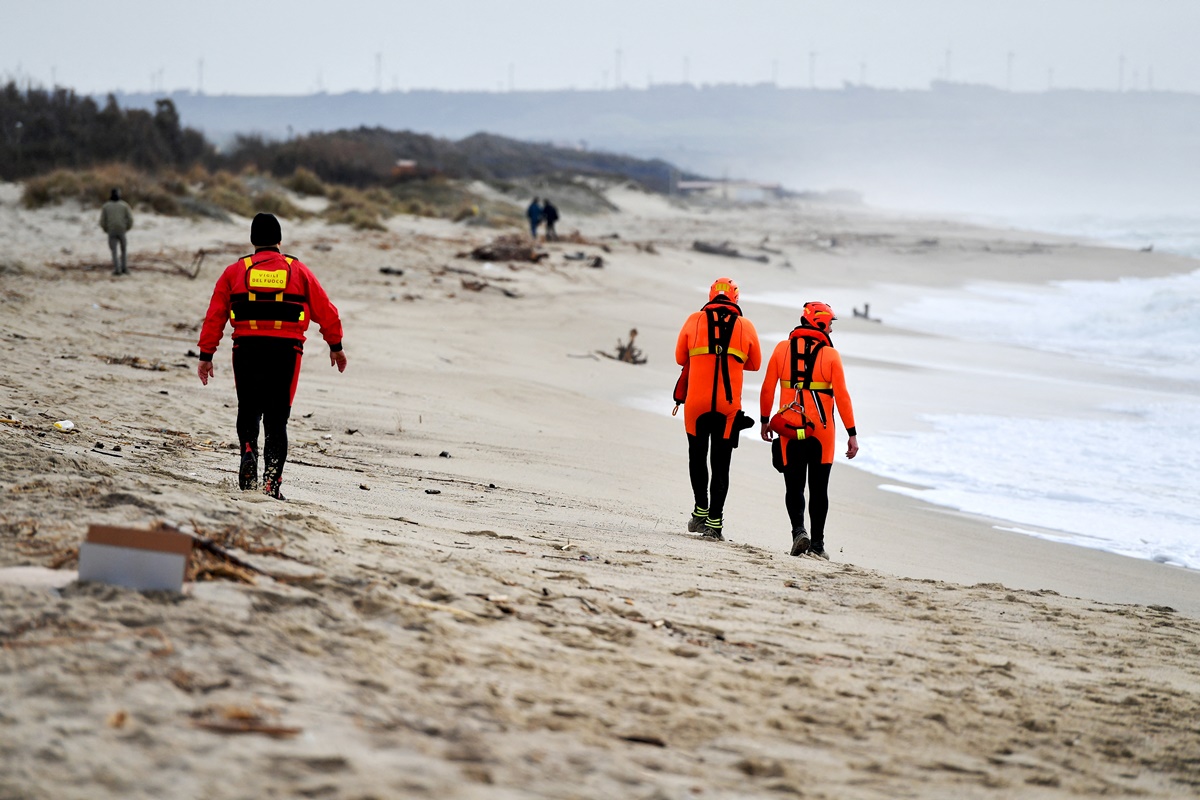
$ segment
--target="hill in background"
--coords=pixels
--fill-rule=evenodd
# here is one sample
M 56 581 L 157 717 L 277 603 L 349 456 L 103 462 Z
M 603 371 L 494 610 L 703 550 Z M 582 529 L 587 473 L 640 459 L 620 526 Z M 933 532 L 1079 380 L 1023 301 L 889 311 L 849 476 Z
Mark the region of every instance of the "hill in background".
M 310 214 L 283 192 L 328 198 L 322 212 L 330 221 L 377 228 L 383 218 L 398 213 L 456 218 L 475 217 L 492 224 L 509 225 L 520 221 L 520 208 L 533 195 L 551 192 L 563 211 L 586 213 L 612 208 L 588 180 L 631 182 L 650 191 L 671 192 L 678 179 L 703 177 L 682 172 L 666 161 L 527 142 L 481 133 L 456 141 L 424 134 L 363 127 L 277 139 L 238 133 L 221 151 L 193 127 L 185 127 L 173 98 L 157 98 L 152 112 L 138 108 L 122 108 L 113 95 L 101 103 L 65 89 L 20 91 L 10 82 L 0 93 L 0 180 L 26 180 L 25 203 L 33 208 L 72 198 L 92 206 L 104 202 L 112 186 L 121 188 L 128 202 L 166 214 L 191 214 L 221 218 L 232 214 L 249 215 L 260 209 L 291 218 Z M 481 190 L 471 185 L 479 180 L 490 184 Z
M 187 93 L 171 94 L 183 117 L 217 143 L 228 144 L 237 133 L 255 132 L 281 140 L 311 132 L 365 126 L 422 131 L 436 137 L 463 138 L 482 130 L 521 140 L 566 143 L 575 148 L 598 149 L 669 161 L 691 172 L 785 183 L 792 189 L 858 189 L 875 205 L 974 211 L 1084 210 L 1172 210 L 1197 207 L 1194 187 L 1200 184 L 1200 96 L 1165 92 L 1093 92 L 1069 90 L 1019 94 L 981 86 L 937 82 L 927 91 L 878 90 L 854 85 L 836 91 L 757 86 L 661 85 L 642 90 L 515 92 L 500 93 L 422 91 L 274 97 L 215 96 Z M 161 95 L 122 95 L 126 105 L 149 109 Z

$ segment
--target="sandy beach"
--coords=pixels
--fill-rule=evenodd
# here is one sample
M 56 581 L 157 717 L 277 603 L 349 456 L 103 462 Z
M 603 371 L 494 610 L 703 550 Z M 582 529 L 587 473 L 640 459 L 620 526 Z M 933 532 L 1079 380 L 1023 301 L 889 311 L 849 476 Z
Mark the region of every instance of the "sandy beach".
M 1015 402 L 1051 416 L 1099 385 L 1133 403 L 1167 387 L 1154 379 L 1121 387 L 1107 371 L 1054 356 L 903 332 L 886 324 L 889 311 L 922 292 L 951 292 L 972 279 L 1021 283 L 1190 272 L 1195 262 L 953 222 L 809 205 L 732 209 L 681 208 L 625 187 L 608 191 L 619 213 L 562 220 L 584 243 L 553 243 L 541 264 L 484 263 L 460 257 L 498 232 L 429 219 L 393 217 L 384 233 L 284 220 L 284 247 L 314 269 L 344 317 L 348 371 L 334 371 L 312 329 L 293 412 L 283 502 L 236 490 L 235 400 L 227 330 L 209 387 L 195 378 L 197 332 L 219 269 L 249 250 L 248 225 L 137 215 L 128 278 L 113 278 L 95 210 L 71 206 L 28 212 L 8 184 L 0 187 L 0 418 L 0 507 L 0 798 L 744 798 L 1044 798 L 1119 795 L 1170 798 L 1200 795 L 1200 573 L 1002 531 L 1003 521 L 947 511 L 880 488 L 880 478 L 836 462 L 825 561 L 791 557 L 782 483 L 764 443 L 746 436 L 735 453 L 723 544 L 685 533 L 691 504 L 682 417 L 670 417 L 675 334 L 717 275 L 734 276 L 767 350 L 794 325 L 797 311 L 761 300 L 772 293 L 800 291 L 833 304 L 864 450 L 873 432 L 917 429 L 928 411 L 999 413 Z M 176 595 L 73 582 L 73 554 L 90 523 L 147 526 L 162 522 L 224 542 L 260 571 L 218 571 Z M 695 253 L 696 238 L 771 255 L 768 264 Z M 602 357 L 633 329 L 649 363 L 635 366 Z M 196 280 L 173 268 L 208 251 Z M 758 374 L 748 378 L 744 406 L 756 417 Z M 866 302 L 882 324 L 851 317 Z M 566 255 L 601 256 L 602 269 Z M 247 719 L 258 732 L 224 732 Z

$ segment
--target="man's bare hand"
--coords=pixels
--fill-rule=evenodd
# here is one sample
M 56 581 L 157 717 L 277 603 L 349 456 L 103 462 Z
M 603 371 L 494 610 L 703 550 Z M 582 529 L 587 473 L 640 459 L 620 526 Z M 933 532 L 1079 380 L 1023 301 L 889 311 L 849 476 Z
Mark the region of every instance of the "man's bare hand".
M 856 436 L 850 436 L 848 439 L 848 445 L 846 455 L 847 459 L 852 459 L 857 455 L 859 448 Z
M 775 434 L 768 426 L 768 424 L 764 423 L 761 426 L 761 437 L 763 440 L 768 442 L 773 441 Z
M 337 366 L 339 373 L 340 373 L 345 371 L 347 364 L 347 358 L 344 351 L 330 352 L 330 360 L 331 366 Z
M 212 361 L 200 361 L 197 370 L 198 377 L 203 385 L 207 385 L 209 378 L 215 374 L 215 369 Z

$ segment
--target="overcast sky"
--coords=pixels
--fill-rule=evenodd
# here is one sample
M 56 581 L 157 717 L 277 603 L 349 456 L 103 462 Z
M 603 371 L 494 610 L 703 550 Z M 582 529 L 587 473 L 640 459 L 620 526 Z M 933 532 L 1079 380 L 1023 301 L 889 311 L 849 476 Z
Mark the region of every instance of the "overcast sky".
M 500 0 L 423 0 L 419 2 L 352 0 L 212 0 L 185 3 L 169 0 L 0 0 L 0 77 L 45 86 L 57 84 L 82 92 L 199 90 L 213 94 L 286 94 L 428 88 L 483 91 L 644 87 L 649 83 L 750 83 L 775 81 L 782 86 L 836 88 L 849 81 L 894 88 L 923 88 L 939 77 L 1024 91 L 1064 88 L 1200 91 L 1200 0 L 575 0 L 504 2 Z

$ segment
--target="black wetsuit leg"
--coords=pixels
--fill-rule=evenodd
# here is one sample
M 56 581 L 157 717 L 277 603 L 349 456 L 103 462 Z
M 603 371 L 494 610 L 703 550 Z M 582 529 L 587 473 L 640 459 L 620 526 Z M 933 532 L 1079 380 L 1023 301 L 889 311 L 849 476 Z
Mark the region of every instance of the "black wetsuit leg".
M 257 454 L 260 420 L 264 429 L 264 485 L 268 480 L 278 484 L 286 461 L 288 447 L 287 426 L 301 359 L 300 343 L 296 340 L 273 337 L 240 337 L 233 345 L 233 367 L 238 399 L 237 430 L 243 454 L 248 446 Z
M 715 411 L 699 416 L 696 426 L 696 435 L 688 435 L 689 445 L 689 473 L 697 507 L 709 509 L 709 518 L 721 519 L 729 485 L 729 473 L 733 448 L 732 441 L 723 437 L 726 425 L 726 416 Z M 708 473 L 711 462 L 711 481 Z
M 689 475 L 696 507 L 702 509 L 708 509 L 708 436 L 688 434 Z
M 829 507 L 828 487 L 832 464 L 821 464 L 822 450 L 820 444 L 815 438 L 788 441 L 788 462 L 784 470 L 786 492 L 785 501 L 793 529 L 804 526 L 805 498 L 804 491 L 807 482 L 809 496 L 808 508 L 810 524 L 807 528 L 814 550 L 824 549 L 824 529 Z

